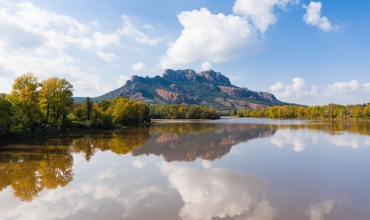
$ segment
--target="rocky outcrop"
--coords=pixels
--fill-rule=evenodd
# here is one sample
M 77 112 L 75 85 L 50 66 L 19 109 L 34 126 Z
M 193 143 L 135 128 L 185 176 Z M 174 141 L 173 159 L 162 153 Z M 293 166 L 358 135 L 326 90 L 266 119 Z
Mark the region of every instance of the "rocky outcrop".
M 157 89 L 156 91 L 158 95 L 162 98 L 167 101 L 178 103 L 192 104 L 192 100 L 189 98 L 180 94 L 173 92 L 168 91 L 161 89 Z
M 241 88 L 222 86 L 218 86 L 222 92 L 235 97 L 244 98 L 246 97 L 252 99 L 258 100 L 262 100 L 277 101 L 276 97 L 273 95 L 269 93 L 263 92 L 258 92 L 249 90 L 246 88 Z
M 212 83 L 220 83 L 224 84 L 231 85 L 229 78 L 225 77 L 225 76 L 218 72 L 216 72 L 212 70 L 207 70 L 209 71 L 205 71 L 198 73 L 198 74 L 199 77 L 203 78 Z
M 163 73 L 162 78 L 163 78 L 170 81 L 193 81 L 195 80 L 197 75 L 195 71 L 193 70 L 174 70 L 168 69 Z
M 253 91 L 246 88 L 240 88 L 231 84 L 229 79 L 220 73 L 212 70 L 197 73 L 193 70 L 174 70 L 166 69 L 162 76 L 148 77 L 132 76 L 130 80 L 127 80 L 126 84 L 119 88 L 102 96 L 91 99 L 95 102 L 104 99 L 112 99 L 118 96 L 124 96 L 137 101 L 154 104 L 192 104 L 205 105 L 216 108 L 220 110 L 226 110 L 248 108 L 256 109 L 257 108 L 264 108 L 268 106 L 288 104 L 289 103 L 283 103 L 276 99 L 274 95 L 264 92 Z

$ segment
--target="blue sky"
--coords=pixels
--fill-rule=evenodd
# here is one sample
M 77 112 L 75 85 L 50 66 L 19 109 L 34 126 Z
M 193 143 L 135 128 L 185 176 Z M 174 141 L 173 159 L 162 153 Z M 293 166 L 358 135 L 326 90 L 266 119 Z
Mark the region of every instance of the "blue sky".
M 283 101 L 311 105 L 333 103 L 349 104 L 370 102 L 370 19 L 368 13 L 370 9 L 370 1 L 324 0 L 320 1 L 290 0 L 178 0 L 166 1 L 123 0 L 89 1 L 85 0 L 21 1 L 0 0 L 0 92 L 8 93 L 15 78 L 26 72 L 31 72 L 41 80 L 54 76 L 65 78 L 74 84 L 75 96 L 97 96 L 117 88 L 133 75 L 146 76 L 161 75 L 166 68 L 177 69 L 193 69 L 199 72 L 203 70 L 212 69 L 228 76 L 233 84 L 253 90 L 271 92 Z

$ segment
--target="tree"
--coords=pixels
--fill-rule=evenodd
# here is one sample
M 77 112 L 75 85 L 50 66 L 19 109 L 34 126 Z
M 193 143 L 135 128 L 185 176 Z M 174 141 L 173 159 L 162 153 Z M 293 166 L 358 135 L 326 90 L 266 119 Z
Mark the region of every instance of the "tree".
M 12 104 L 8 101 L 1 97 L 0 98 L 0 136 L 6 134 L 10 130 L 11 118 L 13 116 L 12 109 Z
M 86 116 L 86 120 L 89 121 L 90 121 L 90 118 L 93 107 L 93 103 L 89 97 L 88 96 L 85 100 L 85 102 L 83 106 L 84 111 L 85 109 Z
M 40 120 L 41 115 L 40 110 L 38 105 L 39 101 L 39 91 L 40 84 L 35 76 L 31 73 L 26 73 L 16 79 L 12 87 L 12 91 L 6 98 L 12 105 L 14 115 L 12 128 L 15 133 L 22 133 L 34 124 Z
M 44 110 L 45 108 L 46 110 L 46 120 L 48 124 L 49 122 L 50 108 L 51 104 L 54 99 L 56 95 L 57 86 L 58 78 L 54 77 L 46 80 L 42 81 L 42 87 L 40 93 L 40 104 Z
M 53 124 L 57 126 L 61 126 L 69 113 L 72 109 L 73 103 L 73 85 L 69 83 L 66 79 L 61 79 L 54 77 L 46 80 L 42 81 L 42 87 L 40 93 L 40 102 L 41 108 L 45 111 L 46 117 L 46 121 Z

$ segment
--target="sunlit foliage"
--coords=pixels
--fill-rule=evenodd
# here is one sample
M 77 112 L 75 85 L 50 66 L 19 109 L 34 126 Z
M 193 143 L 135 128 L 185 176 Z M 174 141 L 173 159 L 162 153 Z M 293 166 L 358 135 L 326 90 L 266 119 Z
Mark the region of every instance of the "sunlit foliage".
M 264 108 L 253 110 L 249 109 L 243 110 L 238 110 L 232 113 L 233 116 L 242 117 L 254 117 L 261 118 L 259 117 L 272 118 L 290 118 L 313 119 L 361 119 L 370 120 L 370 103 L 367 104 L 351 105 L 343 106 L 345 105 L 332 104 L 321 106 L 312 106 L 308 107 L 296 106 L 276 106 L 265 109 Z

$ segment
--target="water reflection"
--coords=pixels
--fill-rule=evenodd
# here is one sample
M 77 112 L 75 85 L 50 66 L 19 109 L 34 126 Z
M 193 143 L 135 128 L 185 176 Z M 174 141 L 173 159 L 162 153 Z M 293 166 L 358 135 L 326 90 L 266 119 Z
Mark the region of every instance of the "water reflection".
M 285 146 L 289 146 L 293 145 L 293 151 L 300 152 L 305 150 L 307 145 L 311 145 L 315 144 L 320 141 L 323 141 L 332 145 L 339 147 L 349 147 L 353 149 L 357 149 L 364 146 L 370 146 L 370 136 L 358 135 L 347 133 L 337 133 L 330 135 L 323 133 L 309 133 L 303 129 L 301 130 L 279 129 L 275 134 L 270 140 L 271 143 L 280 148 Z
M 62 146 L 52 147 L 45 148 L 35 148 L 24 150 L 26 149 L 16 148 L 6 148 L 1 151 L 0 176 L 0 192 L 9 186 L 14 190 L 14 196 L 19 198 L 23 201 L 29 202 L 41 192 L 44 188 L 49 189 L 54 189 L 59 186 L 63 187 L 73 180 L 73 173 L 72 169 L 73 163 L 73 158 L 68 149 L 68 148 Z
M 337 212 L 344 207 L 340 201 L 351 201 L 360 210 L 357 219 L 370 215 L 366 208 L 370 201 L 370 195 L 363 190 L 370 183 L 370 179 L 362 167 L 370 166 L 366 153 L 366 146 L 370 146 L 370 137 L 366 123 L 354 123 L 352 128 L 349 122 L 319 124 L 315 121 L 308 124 L 282 125 L 202 122 L 198 123 L 159 123 L 149 127 L 131 128 L 113 132 L 94 133 L 73 137 L 62 142 L 45 141 L 46 146 L 28 145 L 15 145 L 0 149 L 0 213 L 9 219 L 37 219 L 41 215 L 47 219 L 62 218 L 78 219 L 85 218 L 101 218 L 108 216 L 113 219 L 217 219 L 221 218 L 245 220 L 300 219 L 320 220 L 325 219 L 348 219 L 353 213 Z
M 149 129 L 147 128 L 140 127 L 138 128 L 133 128 L 114 133 L 92 134 L 79 139 L 73 140 L 70 146 L 71 152 L 76 153 L 80 153 L 84 155 L 86 161 L 89 161 L 94 154 L 99 151 L 110 151 L 118 155 L 124 155 L 128 153 L 132 150 L 136 148 L 140 148 L 150 138 Z
M 324 220 L 324 214 L 326 215 L 330 214 L 330 213 L 334 206 L 336 202 L 332 200 L 328 199 L 320 203 L 309 207 L 306 211 L 307 216 L 309 216 L 309 220 Z
M 225 155 L 230 152 L 231 147 L 239 143 L 246 142 L 253 139 L 259 138 L 263 138 L 271 136 L 275 133 L 276 129 L 272 128 L 268 125 L 251 125 L 239 124 L 235 125 L 193 124 L 172 124 L 165 126 L 162 124 L 151 127 L 151 137 L 141 148 L 132 149 L 131 154 L 134 156 L 154 154 L 158 156 L 162 155 L 167 162 L 176 161 L 193 161 L 199 158 L 212 161 Z M 179 133 L 178 131 L 188 130 L 183 127 L 193 127 L 192 132 Z M 166 130 L 165 128 L 170 128 Z
M 270 206 L 268 200 L 260 194 L 266 186 L 266 182 L 258 177 L 250 176 L 222 169 L 217 169 L 199 170 L 181 167 L 168 163 L 162 163 L 160 167 L 161 171 L 166 175 L 172 187 L 178 191 L 185 203 L 178 215 L 183 219 L 197 219 L 210 220 L 214 217 L 218 217 L 223 218 L 228 217 L 242 216 L 251 217 L 247 219 L 263 219 L 268 220 L 273 219 L 277 214 L 277 209 Z

